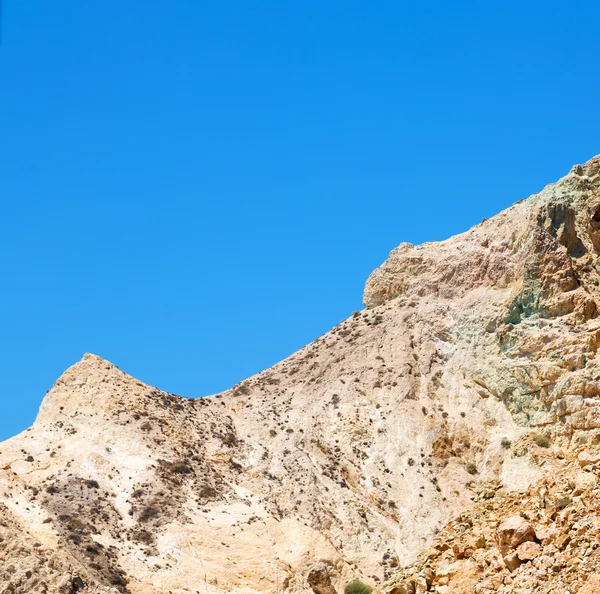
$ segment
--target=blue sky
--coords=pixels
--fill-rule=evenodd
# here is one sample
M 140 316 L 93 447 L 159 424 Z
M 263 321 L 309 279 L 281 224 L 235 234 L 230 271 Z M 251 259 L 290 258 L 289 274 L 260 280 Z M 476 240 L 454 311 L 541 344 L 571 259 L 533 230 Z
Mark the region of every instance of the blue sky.
M 214 1 L 96 0 L 76 1 L 5 0 L 0 51 L 0 244 L 3 280 L 0 295 L 0 354 L 2 361 L 0 440 L 25 429 L 33 420 L 44 394 L 63 370 L 91 350 L 145 381 L 188 397 L 218 392 L 284 358 L 360 308 L 364 279 L 398 243 L 442 239 L 463 230 L 537 190 L 600 151 L 598 2 L 442 2 Z

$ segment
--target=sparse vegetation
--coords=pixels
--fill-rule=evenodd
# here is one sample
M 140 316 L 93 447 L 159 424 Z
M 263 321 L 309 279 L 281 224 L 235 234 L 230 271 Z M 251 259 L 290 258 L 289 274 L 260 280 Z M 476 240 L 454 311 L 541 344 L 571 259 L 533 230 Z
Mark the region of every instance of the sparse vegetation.
M 473 462 L 468 462 L 466 465 L 466 469 L 469 474 L 473 475 L 478 474 L 478 470 L 476 464 Z
M 223 439 L 223 443 L 228 446 L 233 446 L 237 444 L 237 440 L 236 435 L 232 432 L 227 432 L 224 438 Z
M 501 446 L 505 449 L 510 449 L 512 443 L 507 437 L 503 437 L 501 441 Z
M 350 582 L 346 585 L 344 590 L 344 594 L 371 594 L 372 588 L 360 580 L 357 579 Z
M 211 498 L 215 498 L 218 494 L 215 488 L 209 485 L 204 485 L 201 489 L 199 494 L 201 498 L 207 499 Z
M 139 521 L 142 522 L 146 522 L 157 516 L 159 512 L 158 511 L 154 506 L 147 506 L 141 513 L 139 517 Z
M 192 469 L 184 462 L 175 462 L 172 467 L 172 471 L 176 474 L 188 474 L 192 473 Z
M 535 444 L 539 446 L 539 447 L 546 448 L 550 447 L 551 443 L 550 438 L 545 435 L 537 433 L 533 433 L 535 434 L 532 434 L 532 438 Z
M 240 383 L 234 387 L 233 392 L 232 392 L 234 396 L 238 396 L 247 395 L 251 392 L 250 388 L 246 382 L 242 382 Z
M 149 546 L 154 543 L 154 537 L 150 531 L 144 530 L 138 530 L 133 532 L 132 537 L 132 541 L 140 543 Z

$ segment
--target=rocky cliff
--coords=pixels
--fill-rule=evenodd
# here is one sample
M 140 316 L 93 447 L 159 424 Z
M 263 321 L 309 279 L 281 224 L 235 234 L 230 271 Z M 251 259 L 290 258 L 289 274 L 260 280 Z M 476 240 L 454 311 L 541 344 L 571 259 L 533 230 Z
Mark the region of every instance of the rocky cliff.
M 59 378 L 43 402 L 35 425 L 0 446 L 0 593 L 18 592 L 239 593 L 339 593 L 355 577 L 390 594 L 406 592 L 532 592 L 595 591 L 587 581 L 596 568 L 596 477 L 600 455 L 600 372 L 598 368 L 600 280 L 600 157 L 596 157 L 540 192 L 447 242 L 399 245 L 367 281 L 364 298 L 366 307 L 291 357 L 221 394 L 193 401 L 141 383 L 98 356 L 87 355 Z

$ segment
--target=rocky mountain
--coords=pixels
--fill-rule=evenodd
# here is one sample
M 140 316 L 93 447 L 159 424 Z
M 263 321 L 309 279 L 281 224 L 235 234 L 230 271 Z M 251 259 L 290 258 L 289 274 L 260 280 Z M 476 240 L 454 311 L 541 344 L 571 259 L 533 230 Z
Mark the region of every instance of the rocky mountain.
M 0 594 L 17 593 L 297 593 L 336 594 L 356 578 L 386 593 L 597 592 L 600 489 L 595 486 L 600 466 L 600 369 L 597 364 L 600 341 L 600 267 L 600 157 L 596 157 L 538 193 L 450 240 L 414 246 L 403 242 L 367 280 L 364 297 L 366 307 L 291 357 L 219 395 L 194 400 L 168 393 L 142 383 L 101 358 L 89 354 L 62 375 L 44 399 L 32 428 L 0 445 Z

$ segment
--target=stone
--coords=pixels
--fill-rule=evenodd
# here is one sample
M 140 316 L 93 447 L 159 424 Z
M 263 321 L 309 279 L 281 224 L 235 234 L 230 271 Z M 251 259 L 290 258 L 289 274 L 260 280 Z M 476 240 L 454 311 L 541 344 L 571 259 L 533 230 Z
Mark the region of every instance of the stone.
M 434 573 L 431 567 L 426 567 L 421 571 L 420 576 L 421 577 L 425 580 L 427 588 L 429 588 L 434 578 Z
M 509 571 L 514 571 L 520 566 L 522 562 L 515 551 L 511 551 L 504 556 L 504 562 Z
M 584 450 L 578 454 L 577 458 L 581 467 L 585 467 L 589 465 L 598 464 L 600 461 L 600 451 L 594 451 Z
M 332 586 L 329 567 L 324 564 L 320 564 L 310 569 L 308 574 L 307 581 L 314 594 L 337 594 L 336 589 Z
M 578 590 L 578 594 L 597 594 L 600 590 L 600 576 L 596 575 L 593 575 L 588 577 L 583 586 Z
M 563 509 L 571 504 L 572 500 L 571 495 L 563 492 L 558 492 L 560 493 L 555 494 L 554 501 L 555 499 L 555 506 L 559 509 Z
M 517 547 L 516 551 L 518 558 L 522 561 L 530 561 L 540 556 L 542 552 L 542 547 L 537 543 L 530 541 L 521 544 Z
M 484 534 L 480 533 L 473 535 L 468 541 L 469 545 L 476 549 L 482 549 L 486 547 L 486 539 Z
M 570 535 L 566 534 L 561 534 L 561 535 L 557 537 L 555 541 L 556 545 L 556 546 L 559 550 L 563 550 L 570 543 L 571 539 Z
M 78 575 L 74 574 L 68 574 L 63 576 L 57 584 L 57 590 L 59 594 L 75 594 L 80 591 L 84 589 L 85 585 L 82 579 Z
M 540 541 L 544 545 L 545 545 L 555 540 L 559 535 L 559 530 L 554 526 L 537 526 L 535 532 L 536 536 L 536 540 Z
M 520 516 L 512 516 L 506 520 L 499 526 L 497 531 L 500 550 L 504 552 L 517 548 L 523 542 L 535 540 L 535 531 L 532 525 Z

